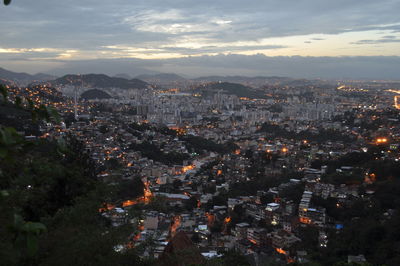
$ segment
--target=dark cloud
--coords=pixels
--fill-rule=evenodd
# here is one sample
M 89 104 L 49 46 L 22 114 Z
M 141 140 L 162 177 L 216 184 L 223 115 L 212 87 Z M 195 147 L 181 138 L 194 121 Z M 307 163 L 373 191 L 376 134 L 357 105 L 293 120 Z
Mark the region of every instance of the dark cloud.
M 387 35 L 382 37 L 384 39 L 395 39 L 398 37 L 394 35 Z
M 279 45 L 256 45 L 236 46 L 231 46 L 227 45 L 227 46 L 220 47 L 216 46 L 206 46 L 199 48 L 183 48 L 171 46 L 162 47 L 167 52 L 178 52 L 183 53 L 189 55 L 195 55 L 201 53 L 221 53 L 225 51 L 237 52 L 241 51 L 256 50 L 267 50 L 287 48 L 289 46 Z
M 352 73 L 359 78 L 365 70 L 365 76 L 376 75 L 391 76 L 393 69 L 387 69 L 382 63 L 390 58 L 328 58 L 246 56 L 236 55 L 198 56 L 204 54 L 232 54 L 260 50 L 272 51 L 276 49 L 293 48 L 283 42 L 269 43 L 260 41 L 267 38 L 316 34 L 300 41 L 306 43 L 330 39 L 317 37 L 329 34 L 350 33 L 360 31 L 381 31 L 385 36 L 377 40 L 372 37 L 366 37 L 350 45 L 388 43 L 398 43 L 399 39 L 396 35 L 400 30 L 400 0 L 362 0 L 338 0 L 332 1 L 310 0 L 255 0 L 250 2 L 241 0 L 196 0 L 147 0 L 123 1 L 87 0 L 83 1 L 71 0 L 19 0 L 6 7 L 0 5 L 0 62 L 2 67 L 11 66 L 29 72 L 57 68 L 60 72 L 83 72 L 126 73 L 125 68 L 131 69 L 133 73 L 150 71 L 173 72 L 195 76 L 201 73 L 286 75 L 298 77 L 325 76 L 340 77 Z M 159 60 L 119 59 L 106 59 L 112 57 L 138 57 L 139 53 L 147 56 L 174 54 L 193 56 L 188 58 Z M 103 58 L 98 60 L 76 60 L 80 58 Z M 391 66 L 395 64 L 398 68 L 397 56 Z M 69 56 L 76 61 L 65 61 Z
M 49 0 L 27 1 L 20 0 L 7 7 L 1 7 L 0 12 L 2 47 L 46 47 L 76 49 L 98 49 L 102 46 L 120 44 L 133 46 L 150 42 L 169 42 L 170 38 L 198 34 L 214 40 L 229 42 L 239 40 L 255 40 L 261 38 L 310 34 L 334 34 L 345 32 L 379 29 L 389 29 L 396 33 L 400 30 L 398 11 L 400 7 L 400 1 L 386 0 L 382 1 L 370 0 L 357 1 L 341 0 L 332 1 L 306 0 L 291 1 L 287 0 L 256 0 L 249 3 L 241 0 L 221 1 L 187 1 L 144 0 L 132 1 L 116 0 L 112 1 L 98 0 L 75 1 L 71 0 L 55 1 Z
M 350 43 L 353 44 L 362 45 L 369 44 L 374 44 L 391 43 L 400 43 L 400 39 L 388 38 L 381 38 L 383 39 L 371 40 L 362 40 L 355 42 Z

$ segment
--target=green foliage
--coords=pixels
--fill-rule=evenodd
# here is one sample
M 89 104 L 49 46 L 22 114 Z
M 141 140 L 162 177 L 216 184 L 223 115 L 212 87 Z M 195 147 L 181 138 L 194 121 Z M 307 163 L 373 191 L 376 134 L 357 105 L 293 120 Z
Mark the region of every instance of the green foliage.
M 398 245 L 400 237 L 398 230 L 400 223 L 400 213 L 397 205 L 394 213 L 385 215 L 383 214 L 382 205 L 378 197 L 377 199 L 365 200 L 360 199 L 355 201 L 350 207 L 343 207 L 333 212 L 335 207 L 331 206 L 327 211 L 328 215 L 337 219 L 344 221 L 344 229 L 330 232 L 328 236 L 329 242 L 325 254 L 320 254 L 318 260 L 327 264 L 333 263 L 326 263 L 341 260 L 346 260 L 348 255 L 353 255 L 364 254 L 368 262 L 374 265 L 382 265 L 383 262 L 389 265 L 397 265 L 400 260 Z
M 37 136 L 41 134 L 38 123 L 32 121 L 32 116 L 31 112 L 21 107 L 17 107 L 9 102 L 4 104 L 0 104 L 0 124 L 6 127 L 11 127 L 18 131 L 23 131 L 27 135 L 35 135 Z
M 282 183 L 287 181 L 294 176 L 300 176 L 296 173 L 290 173 L 274 176 L 264 174 L 264 166 L 257 163 L 255 164 L 251 164 L 248 170 L 248 176 L 254 177 L 250 181 L 242 182 L 236 182 L 231 185 L 228 193 L 230 197 L 245 196 L 250 195 L 254 195 L 255 192 L 259 190 L 267 190 L 270 188 L 275 187 Z M 297 193 L 292 195 L 289 193 L 287 193 L 288 196 L 297 198 L 300 193 L 300 189 L 298 188 L 293 192 Z
M 11 128 L 0 128 L 0 146 L 3 154 L 0 160 L 0 185 L 1 189 L 0 204 L 0 224 L 0 255 L 5 265 L 123 265 L 141 263 L 136 254 L 131 252 L 125 254 L 115 253 L 113 246 L 127 241 L 126 236 L 130 234 L 132 227 L 117 229 L 109 228 L 108 224 L 97 210 L 105 200 L 110 198 L 108 188 L 93 179 L 96 174 L 88 157 L 83 152 L 82 143 L 73 138 L 61 139 L 55 142 L 41 140 L 31 143 L 26 141 Z
M 201 239 L 199 233 L 194 232 L 191 238 L 191 241 L 194 243 L 200 243 L 201 241 Z
M 50 120 L 55 121 L 53 122 L 60 123 L 61 121 L 61 117 L 60 115 L 54 107 L 48 106 L 50 107 L 46 107 L 46 111 L 48 114 L 50 118 Z
M 92 99 L 107 99 L 112 98 L 109 94 L 101 90 L 97 89 L 91 89 L 86 91 L 81 94 L 81 98 L 89 100 Z
M 42 105 L 39 106 L 39 108 L 32 108 L 32 106 L 30 105 L 32 109 L 31 110 L 32 114 L 32 118 L 34 121 L 39 119 L 40 120 L 44 120 L 48 122 L 52 122 L 53 121 L 57 123 L 61 122 L 61 118 L 57 111 L 52 107 L 48 106 L 46 106 L 42 104 Z
M 264 204 L 265 205 L 269 203 L 273 202 L 274 198 L 273 194 L 269 193 L 270 194 L 262 195 L 260 198 L 261 204 Z
M 279 193 L 279 196 L 288 200 L 291 200 L 296 203 L 300 203 L 301 198 L 304 191 L 304 185 L 302 184 L 294 185 L 292 185 L 286 188 Z
M 144 185 L 140 177 L 136 175 L 133 179 L 129 180 L 123 180 L 119 182 L 118 186 L 118 190 L 117 194 L 118 198 L 127 200 L 130 199 L 134 199 L 140 196 L 143 196 L 144 192 Z
M 99 128 L 100 133 L 104 134 L 108 132 L 109 131 L 107 126 L 105 125 L 101 125 Z
M 74 206 L 61 209 L 54 217 L 45 220 L 48 224 L 49 232 L 41 237 L 41 250 L 39 254 L 39 258 L 40 265 L 122 265 L 134 265 L 141 264 L 136 254 L 129 251 L 125 254 L 115 252 L 113 248 L 115 245 L 128 242 L 126 236 L 132 232 L 131 227 L 125 227 L 111 228 L 97 211 L 98 203 L 101 199 L 103 193 L 107 191 L 101 188 L 89 193 L 87 197 L 79 199 Z M 132 260 L 128 264 L 126 260 Z
M 240 147 L 237 146 L 237 145 L 231 142 L 227 142 L 226 144 L 218 144 L 213 141 L 199 136 L 186 135 L 181 137 L 180 136 L 180 140 L 185 141 L 186 146 L 190 152 L 195 152 L 199 154 L 203 154 L 204 150 L 214 152 L 220 153 L 222 154 L 232 152 Z
M 48 231 L 45 225 L 41 223 L 25 222 L 21 216 L 15 213 L 14 218 L 14 223 L 12 227 L 12 231 L 14 232 L 15 236 L 15 246 L 20 250 L 25 250 L 27 258 L 31 258 L 34 257 L 38 251 L 39 248 L 38 243 L 38 236 L 42 233 Z
M 323 175 L 321 178 L 324 182 L 337 185 L 343 184 L 352 185 L 356 184 L 360 184 L 363 182 L 363 178 L 364 178 L 362 174 L 352 173 L 335 173 L 337 172 L 326 175 Z
M 7 101 L 8 92 L 6 87 L 4 85 L 0 84 L 0 93 L 2 97 L 4 103 L 8 102 Z M 6 1 L 8 0 L 6 0 L 3 2 L 7 5 Z
M 197 205 L 198 201 L 196 197 L 192 196 L 193 197 L 189 197 L 191 198 L 185 202 L 185 208 L 190 211 L 191 211 L 197 207 Z
M 368 263 L 357 263 L 355 262 L 349 263 L 342 261 L 340 262 L 338 262 L 333 265 L 336 266 L 372 266 L 372 264 Z
M 6 127 L 8 128 L 2 128 L 0 125 L 0 162 L 2 159 L 7 160 L 12 160 L 12 154 L 21 149 L 21 147 L 24 142 L 23 143 L 23 138 L 18 134 L 14 128 Z
M 105 165 L 108 169 L 113 170 L 121 168 L 121 165 L 118 159 L 114 158 L 110 158 L 110 159 L 105 161 Z
M 268 137 L 275 138 L 282 138 L 300 140 L 305 140 L 318 142 L 335 141 L 342 141 L 348 143 L 354 141 L 355 139 L 354 137 L 341 133 L 341 132 L 330 129 L 318 128 L 319 133 L 314 133 L 310 131 L 300 131 L 302 132 L 289 131 L 285 128 L 279 125 L 272 124 L 267 122 L 262 124 L 262 125 L 258 132 L 265 132 Z
M 146 141 L 140 144 L 131 144 L 129 148 L 136 151 L 140 151 L 142 155 L 143 156 L 153 160 L 161 162 L 168 165 L 182 165 L 184 160 L 185 160 L 189 159 L 189 155 L 175 152 L 164 153 L 158 146 L 149 142 Z
M 362 152 L 351 152 L 344 155 L 334 160 L 329 160 L 325 161 L 319 160 L 312 162 L 311 167 L 319 169 L 322 165 L 326 165 L 327 167 L 327 173 L 330 174 L 336 173 L 336 169 L 338 169 L 342 166 L 360 167 L 364 167 L 368 168 L 370 163 L 373 163 L 375 159 L 375 156 L 373 155 L 371 150 L 369 150 L 368 153 Z
M 399 178 L 394 180 L 385 180 L 381 182 L 379 182 L 372 186 L 376 188 L 375 197 L 379 202 L 382 208 L 385 209 L 397 209 L 400 205 L 400 182 Z M 398 175 L 397 178 L 399 177 Z
M 302 240 L 300 244 L 301 248 L 311 250 L 318 246 L 318 238 L 319 234 L 318 232 L 318 228 L 314 227 L 307 226 L 305 227 L 300 226 L 298 229 L 298 232 L 297 236 Z
M 15 105 L 17 108 L 21 108 L 22 101 L 21 97 L 17 96 L 16 97 L 15 101 Z
M 167 205 L 167 202 L 165 197 L 161 196 L 158 195 L 158 196 L 153 197 L 149 203 L 145 207 L 146 209 L 153 210 L 163 213 L 168 213 L 171 209 L 171 207 Z

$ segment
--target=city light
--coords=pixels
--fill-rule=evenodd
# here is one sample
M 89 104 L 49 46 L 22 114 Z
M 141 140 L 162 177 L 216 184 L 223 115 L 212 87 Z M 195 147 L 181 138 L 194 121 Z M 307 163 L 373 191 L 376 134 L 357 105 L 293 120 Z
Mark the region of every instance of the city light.
M 388 139 L 383 137 L 384 138 L 377 138 L 376 141 L 377 144 L 384 144 L 388 142 Z
M 275 249 L 278 253 L 286 255 L 288 253 L 286 251 L 281 248 L 277 248 Z
M 178 5 L 155 4 L 150 1 L 115 3 L 111 1 L 67 1 L 60 6 L 54 1 L 25 1 L 3 0 L 4 16 L 0 16 L 5 28 L 0 49 L 0 149 L 0 208 L 3 212 L 2 227 L 14 230 L 1 230 L 4 250 L 1 264 L 54 264 L 57 260 L 66 265 L 118 264 L 179 265 L 237 264 L 316 265 L 393 265 L 400 260 L 398 244 L 398 226 L 400 142 L 400 65 L 398 1 L 366 1 L 362 4 L 346 3 L 355 1 L 330 1 L 327 9 L 313 0 L 294 4 L 289 1 L 257 1 L 256 5 L 241 1 L 183 1 Z

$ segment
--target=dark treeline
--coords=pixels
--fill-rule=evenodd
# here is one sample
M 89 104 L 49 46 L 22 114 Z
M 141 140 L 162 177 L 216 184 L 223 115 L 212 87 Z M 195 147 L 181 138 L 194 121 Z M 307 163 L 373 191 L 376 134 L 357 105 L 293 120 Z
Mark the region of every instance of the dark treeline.
M 116 245 L 128 242 L 127 235 L 133 232 L 132 226 L 115 228 L 98 212 L 105 202 L 112 202 L 121 187 L 117 186 L 112 189 L 97 178 L 97 169 L 85 150 L 82 142 L 69 135 L 58 140 L 46 139 L 39 139 L 28 141 L 15 130 L 6 120 L 2 120 L 0 126 L 0 249 L 1 265 L 20 266 L 43 265 L 139 265 L 143 263 L 132 249 L 124 253 L 118 253 L 113 249 Z M 37 124 L 43 119 L 47 120 L 52 118 L 50 113 L 44 113 L 47 109 L 23 109 L 19 106 L 12 106 L 7 100 L 7 96 L 2 89 L 2 97 L 0 97 L 0 108 L 7 108 L 9 114 L 23 114 L 23 119 L 14 121 L 15 127 L 19 128 L 27 121 L 32 124 Z M 139 193 L 144 194 L 142 189 Z
M 355 137 L 349 136 L 350 135 L 345 135 L 340 132 L 336 131 L 332 129 L 327 129 L 319 128 L 317 133 L 309 131 L 303 131 L 299 132 L 289 131 L 282 127 L 278 125 L 267 123 L 263 123 L 258 131 L 259 132 L 265 132 L 268 137 L 275 138 L 282 138 L 298 140 L 305 140 L 318 142 L 335 141 L 340 141 L 348 143 L 355 141 Z

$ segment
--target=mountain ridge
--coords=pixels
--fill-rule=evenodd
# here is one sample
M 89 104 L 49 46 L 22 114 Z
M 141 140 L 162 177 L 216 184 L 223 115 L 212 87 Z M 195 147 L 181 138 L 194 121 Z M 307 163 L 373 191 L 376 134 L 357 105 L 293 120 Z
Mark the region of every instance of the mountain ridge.
M 81 94 L 81 98 L 83 98 L 87 100 L 96 99 L 109 99 L 113 97 L 108 94 L 108 93 L 103 91 L 99 89 L 91 89 L 86 91 Z
M 206 86 L 207 89 L 214 91 L 221 91 L 226 94 L 236 95 L 237 97 L 256 98 L 267 98 L 264 93 L 264 92 L 260 90 L 256 90 L 252 88 L 239 83 L 223 82 L 214 82 L 216 83 L 211 83 Z
M 111 77 L 107 75 L 103 74 L 88 74 L 82 75 L 68 74 L 53 81 L 54 85 L 63 85 L 82 86 L 98 88 L 112 88 L 114 87 L 124 89 L 146 89 L 149 84 L 141 80 L 137 79 L 130 79 L 130 80 L 122 78 L 115 77 Z
M 8 70 L 4 68 L 0 67 L 0 79 L 8 80 L 11 81 L 25 84 L 30 83 L 36 81 L 46 81 L 51 80 L 55 78 L 55 76 L 50 75 L 43 73 L 38 73 L 33 75 L 23 72 L 16 72 Z

